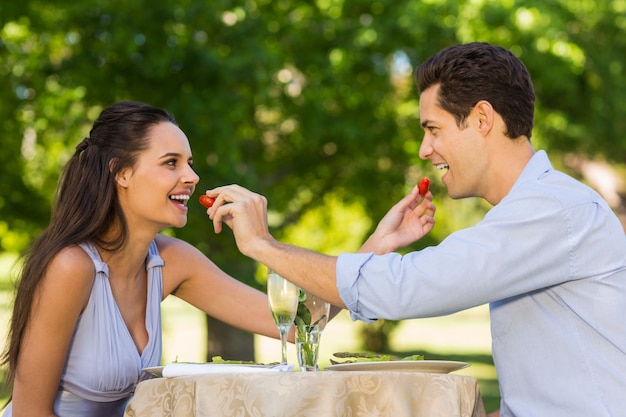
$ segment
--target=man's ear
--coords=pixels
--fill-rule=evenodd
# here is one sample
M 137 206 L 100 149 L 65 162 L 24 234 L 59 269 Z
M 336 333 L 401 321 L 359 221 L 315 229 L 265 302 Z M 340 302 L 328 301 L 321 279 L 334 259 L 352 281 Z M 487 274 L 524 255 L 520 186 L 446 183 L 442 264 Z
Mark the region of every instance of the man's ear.
M 474 116 L 476 119 L 477 129 L 486 136 L 490 132 L 494 124 L 495 112 L 492 106 L 489 102 L 485 100 L 480 100 L 475 106 L 473 110 Z

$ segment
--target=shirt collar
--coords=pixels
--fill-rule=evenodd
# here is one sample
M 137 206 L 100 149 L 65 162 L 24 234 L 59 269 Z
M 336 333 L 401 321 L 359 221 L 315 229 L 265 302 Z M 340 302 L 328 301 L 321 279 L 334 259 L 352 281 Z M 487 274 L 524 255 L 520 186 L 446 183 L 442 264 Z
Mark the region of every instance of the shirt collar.
M 554 169 L 545 151 L 543 149 L 535 152 L 519 176 L 509 193 L 513 191 L 521 184 L 525 182 L 537 180 L 547 172 Z

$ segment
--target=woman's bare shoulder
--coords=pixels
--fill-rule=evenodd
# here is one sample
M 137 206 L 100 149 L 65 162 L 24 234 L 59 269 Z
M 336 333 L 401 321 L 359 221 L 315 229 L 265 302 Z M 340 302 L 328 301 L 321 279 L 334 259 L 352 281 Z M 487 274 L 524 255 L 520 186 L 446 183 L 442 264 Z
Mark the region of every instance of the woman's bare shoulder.
M 164 291 L 164 295 L 177 293 L 179 288 L 183 285 L 200 277 L 206 278 L 220 272 L 213 262 L 197 248 L 185 241 L 175 238 L 162 235 L 158 235 L 156 239 L 160 255 L 164 263 L 163 275 Z
M 95 270 L 93 262 L 87 252 L 77 245 L 71 245 L 60 250 L 53 258 L 51 262 L 51 266 L 64 269 L 68 268 L 85 272 L 87 271 L 94 272 Z
M 71 318 L 85 307 L 89 298 L 95 277 L 95 267 L 89 255 L 79 246 L 69 246 L 59 251 L 51 260 L 43 276 L 37 292 L 40 301 L 50 314 L 65 314 L 65 310 L 73 312 Z
M 95 267 L 89 255 L 79 246 L 73 245 L 62 249 L 53 257 L 48 267 L 44 276 L 44 280 L 54 286 L 64 286 L 69 289 L 79 290 L 86 290 L 91 288 L 95 274 Z
M 160 256 L 164 259 L 170 258 L 172 261 L 177 260 L 189 259 L 197 257 L 205 257 L 199 250 L 189 243 L 183 240 L 173 237 L 160 234 L 155 237 Z

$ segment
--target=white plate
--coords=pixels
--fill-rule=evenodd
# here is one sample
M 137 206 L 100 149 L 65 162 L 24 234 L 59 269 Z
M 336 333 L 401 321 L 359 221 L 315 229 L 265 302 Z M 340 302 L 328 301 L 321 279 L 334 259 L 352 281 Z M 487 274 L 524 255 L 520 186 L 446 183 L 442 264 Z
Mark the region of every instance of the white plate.
M 468 367 L 469 363 L 456 361 L 434 360 L 422 360 L 408 361 L 399 360 L 395 361 L 387 361 L 357 362 L 337 364 L 327 366 L 324 370 L 337 371 L 383 371 L 433 373 L 448 373 Z

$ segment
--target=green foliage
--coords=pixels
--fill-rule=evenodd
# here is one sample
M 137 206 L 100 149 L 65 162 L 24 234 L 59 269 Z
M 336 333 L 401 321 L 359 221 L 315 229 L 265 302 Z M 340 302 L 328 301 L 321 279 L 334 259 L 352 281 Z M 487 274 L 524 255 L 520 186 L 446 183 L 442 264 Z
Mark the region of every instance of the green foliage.
M 281 239 L 287 242 L 321 252 L 334 255 L 347 251 L 356 251 L 360 247 L 372 225 L 372 220 L 364 210 L 364 206 L 357 197 L 352 203 L 345 202 L 342 196 L 347 193 L 341 189 L 339 192 L 329 192 L 318 197 L 308 196 L 301 197 L 308 201 L 320 199 L 317 203 L 321 205 L 309 209 L 295 222 L 289 222 L 288 226 L 283 228 L 280 235 Z M 286 223 L 283 217 L 278 215 L 273 216 L 277 225 Z
M 111 0 L 55 1 L 31 0 L 27 2 L 3 2 L 0 8 L 0 133 L 3 180 L 0 184 L 0 250 L 21 250 L 46 225 L 59 171 L 102 107 L 123 99 L 141 100 L 171 110 L 190 139 L 201 181 L 199 190 L 227 183 L 239 183 L 267 196 L 277 236 L 288 236 L 287 228 L 305 221 L 312 235 L 296 238 L 301 244 L 317 247 L 320 229 L 332 237 L 355 229 L 359 232 L 332 245 L 332 251 L 353 250 L 356 242 L 422 175 L 436 175 L 418 156 L 420 133 L 417 97 L 411 78 L 412 68 L 437 50 L 452 43 L 477 40 L 497 42 L 510 48 L 524 60 L 535 78 L 538 99 L 535 144 L 553 151 L 581 151 L 619 161 L 625 158 L 624 113 L 626 109 L 624 62 L 626 43 L 626 1 L 537 1 L 399 0 L 391 2 L 363 0 L 261 0 L 233 1 L 167 0 L 156 2 Z M 229 232 L 215 236 L 201 206 L 192 204 L 187 227 L 171 232 L 195 244 L 231 274 L 252 281 L 254 266 L 238 253 Z M 451 224 L 440 214 L 435 233 L 412 248 L 432 244 L 483 209 L 466 203 Z M 329 224 L 325 214 L 338 210 L 338 203 L 359 214 Z M 431 187 L 437 195 L 446 195 L 436 179 Z

